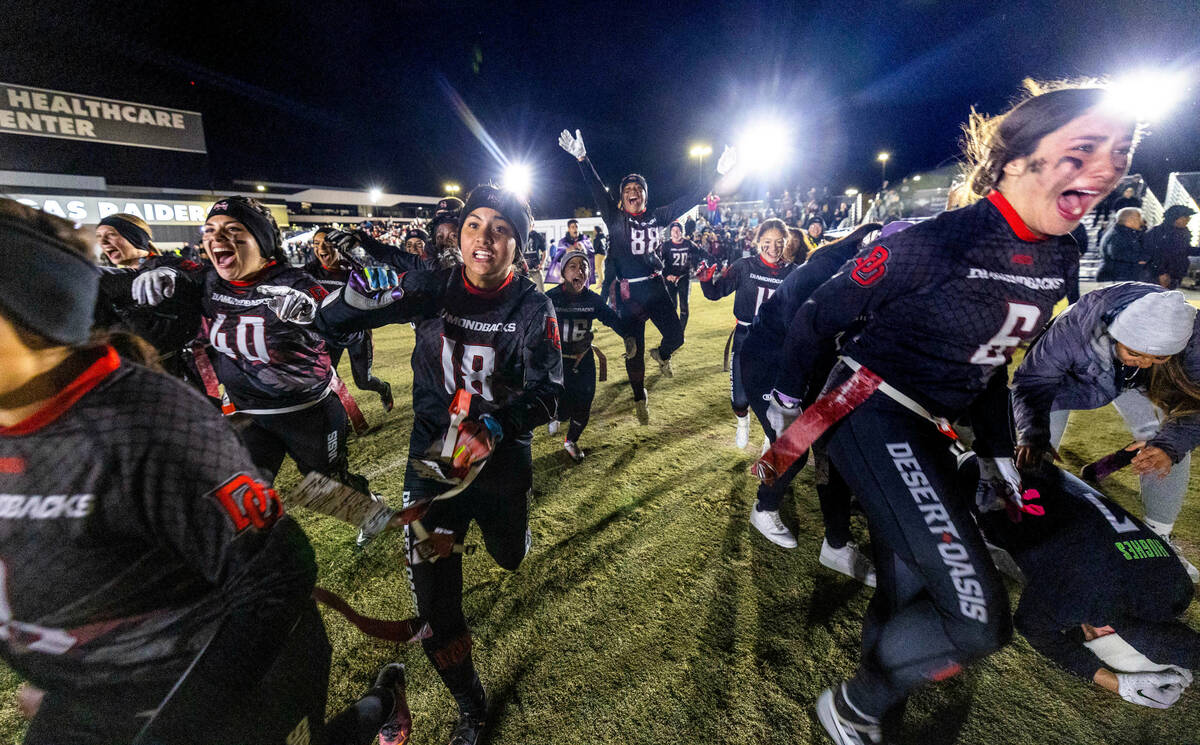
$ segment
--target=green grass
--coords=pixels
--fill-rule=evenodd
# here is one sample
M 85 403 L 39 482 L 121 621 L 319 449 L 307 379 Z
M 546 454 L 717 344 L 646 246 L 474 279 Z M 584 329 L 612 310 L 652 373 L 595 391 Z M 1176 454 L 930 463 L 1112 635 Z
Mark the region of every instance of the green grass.
M 495 704 L 493 743 L 826 743 L 812 706 L 821 689 L 851 674 L 858 655 L 860 620 L 871 590 L 817 565 L 822 526 L 809 468 L 798 479 L 784 509 L 786 522 L 797 528 L 801 546 L 792 552 L 773 546 L 747 525 L 756 486 L 746 472 L 762 439 L 756 425 L 747 451 L 734 450 L 727 377 L 721 370 L 721 351 L 732 324 L 731 299 L 711 304 L 696 294 L 686 345 L 675 357 L 675 379 L 649 374 L 651 425 L 637 426 L 615 335 L 601 331 L 600 346 L 609 354 L 610 380 L 599 385 L 591 424 L 581 440 L 588 458 L 572 466 L 556 438 L 537 432 L 534 446 L 535 488 L 531 507 L 532 551 L 517 572 L 504 572 L 481 550 L 465 560 L 465 610 L 475 633 L 477 666 Z M 1166 713 L 1136 707 L 1052 667 L 1020 640 L 956 678 L 915 694 L 907 714 L 904 742 L 1005 744 L 1052 743 L 1200 743 L 1200 695 L 1193 691 Z M 365 613 L 396 619 L 413 614 L 398 535 L 384 535 L 363 552 L 353 550 L 354 530 L 348 525 L 296 509 L 317 550 L 321 585 L 340 593 Z M 379 665 L 398 657 L 408 665 L 417 744 L 445 743 L 455 715 L 454 704 L 417 646 L 401 648 L 365 638 L 335 614 L 325 613 L 334 652 L 329 711 L 337 711 L 366 689 Z M 368 418 L 382 427 L 351 443 L 353 465 L 394 502 L 400 497 L 408 432 L 411 331 L 406 325 L 376 333 L 376 371 L 396 388 L 397 409 L 385 418 L 373 394 L 358 395 Z M 1072 469 L 1129 441 L 1113 409 L 1076 415 L 1061 451 Z M 1200 516 L 1191 493 L 1176 530 L 1182 545 L 1200 560 Z M 21 728 L 9 695 L 17 679 L 5 670 L 1 682 L 0 733 L 18 738 Z M 1108 492 L 1140 516 L 1135 481 L 1121 473 Z M 284 496 L 297 478 L 289 465 L 277 483 Z M 1195 627 L 1200 621 L 1194 603 L 1188 617 Z M 474 528 L 467 542 L 481 543 Z

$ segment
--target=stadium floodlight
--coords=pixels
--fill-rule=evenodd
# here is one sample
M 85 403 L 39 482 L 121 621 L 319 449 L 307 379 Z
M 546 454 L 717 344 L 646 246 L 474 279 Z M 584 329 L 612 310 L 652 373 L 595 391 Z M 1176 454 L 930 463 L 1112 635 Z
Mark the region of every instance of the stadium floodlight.
M 877 160 L 885 164 L 890 158 L 890 153 L 886 152 L 880 152 L 877 156 Z
M 877 159 L 881 164 L 881 180 L 886 183 L 886 172 L 887 164 L 891 156 L 889 152 L 883 151 L 877 155 Z
M 444 189 L 447 194 L 458 194 L 461 190 L 461 186 L 456 183 L 451 182 L 444 184 Z
M 790 129 L 780 120 L 766 120 L 753 123 L 744 132 L 738 143 L 738 153 L 739 165 L 744 165 L 747 172 L 756 173 L 773 172 L 781 170 L 790 160 L 792 150 Z
M 853 197 L 859 195 L 859 189 L 851 187 L 845 190 L 844 194 L 848 197 Z
M 382 192 L 381 188 L 377 187 L 373 187 L 369 189 L 368 195 L 370 200 L 372 204 L 376 204 L 382 196 Z
M 511 163 L 505 167 L 502 177 L 502 187 L 523 198 L 527 198 L 532 186 L 532 172 L 528 165 L 520 163 Z
M 1111 111 L 1126 114 L 1133 113 L 1139 121 L 1150 122 L 1162 119 L 1187 93 L 1190 82 L 1187 75 L 1177 72 L 1144 69 L 1119 77 L 1109 84 L 1104 107 Z
M 265 192 L 267 187 L 263 184 L 259 184 L 255 186 L 257 192 Z
M 713 153 L 710 145 L 706 144 L 696 144 L 691 147 L 689 151 L 689 157 L 696 158 L 702 160 Z

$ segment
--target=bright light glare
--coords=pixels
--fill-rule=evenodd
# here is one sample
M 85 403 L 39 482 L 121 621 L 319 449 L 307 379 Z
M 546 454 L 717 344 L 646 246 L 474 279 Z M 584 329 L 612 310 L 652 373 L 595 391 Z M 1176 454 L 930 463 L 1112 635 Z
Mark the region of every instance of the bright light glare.
M 712 149 L 710 145 L 704 144 L 698 144 L 691 147 L 689 151 L 689 155 L 694 158 L 701 158 L 706 157 L 712 153 Z
M 859 192 L 859 190 L 855 188 L 851 187 L 846 189 L 844 193 L 846 197 L 852 197 L 856 196 Z
M 890 158 L 890 153 L 886 152 L 880 152 L 877 156 L 877 160 L 881 162 L 886 163 Z
M 369 197 L 372 204 L 377 203 L 382 196 L 382 190 L 377 187 L 371 187 L 368 193 Z
M 1189 80 L 1185 74 L 1151 70 L 1141 70 L 1117 79 L 1109 84 L 1105 107 L 1114 112 L 1127 115 L 1131 113 L 1140 121 L 1150 122 L 1161 119 L 1187 94 Z
M 532 186 L 532 174 L 529 166 L 521 163 L 511 163 L 505 169 L 502 178 L 502 187 L 514 193 L 523 198 L 527 198 Z
M 444 184 L 444 189 L 446 193 L 451 194 L 458 194 L 461 190 L 461 185 L 452 182 Z
M 753 123 L 744 133 L 739 142 L 738 149 L 738 165 L 743 166 L 750 172 L 778 171 L 790 161 L 792 147 L 790 131 L 781 121 Z
M 259 185 L 256 185 L 256 190 L 260 192 L 265 192 L 266 190 L 266 186 L 261 184 L 257 184 Z

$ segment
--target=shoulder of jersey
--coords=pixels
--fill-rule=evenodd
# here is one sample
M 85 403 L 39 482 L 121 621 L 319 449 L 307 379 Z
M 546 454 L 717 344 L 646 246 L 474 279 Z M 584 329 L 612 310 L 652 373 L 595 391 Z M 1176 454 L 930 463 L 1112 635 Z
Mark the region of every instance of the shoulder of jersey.
M 89 425 L 106 429 L 126 427 L 132 415 L 140 423 L 159 430 L 165 421 L 191 427 L 194 420 L 214 418 L 219 422 L 220 416 L 199 393 L 184 383 L 164 373 L 152 370 L 122 358 L 119 368 L 105 379 L 89 394 L 74 405 L 82 410 L 107 409 L 117 405 L 122 411 L 129 411 L 131 415 L 120 415 L 115 411 L 90 413 L 83 416 Z

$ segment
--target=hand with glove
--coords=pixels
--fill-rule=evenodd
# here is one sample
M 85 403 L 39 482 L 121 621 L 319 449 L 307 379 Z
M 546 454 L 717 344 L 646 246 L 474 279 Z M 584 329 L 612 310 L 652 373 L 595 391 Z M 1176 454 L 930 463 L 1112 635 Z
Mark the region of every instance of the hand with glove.
M 343 292 L 343 298 L 348 305 L 360 310 L 374 310 L 388 306 L 405 295 L 401 282 L 402 275 L 398 275 L 392 268 L 384 266 L 370 266 L 352 272 Z
M 332 230 L 326 234 L 326 240 L 331 243 L 342 253 L 348 253 L 355 247 L 362 242 L 356 231 Z
M 157 306 L 166 299 L 174 295 L 178 271 L 168 267 L 160 267 L 139 273 L 132 283 L 132 297 L 135 302 L 142 305 Z
M 484 414 L 477 420 L 468 420 L 459 425 L 457 437 L 451 463 L 453 469 L 467 471 L 472 465 L 489 457 L 495 447 L 503 439 L 503 431 L 499 421 L 489 414 Z
M 576 130 L 573 138 L 568 130 L 564 129 L 561 133 L 558 142 L 560 147 L 581 162 L 586 156 L 586 150 L 579 129 Z
M 799 417 L 802 412 L 799 399 L 784 394 L 774 389 L 771 394 L 771 399 L 767 414 L 768 423 L 774 431 L 775 439 L 779 438 L 794 421 Z
M 1143 706 L 1159 709 L 1166 709 L 1176 703 L 1190 682 L 1190 674 L 1186 677 L 1175 667 L 1159 672 L 1116 673 L 1118 693 L 1126 701 Z
M 726 145 L 717 163 L 717 170 L 718 174 L 724 176 L 737 164 L 737 149 Z
M 1018 445 L 1015 449 L 1015 464 L 1018 469 L 1031 469 L 1038 468 L 1052 460 L 1061 462 L 1061 458 L 1055 449 L 1048 443 L 1037 445 Z
M 1022 496 L 1021 478 L 1012 458 L 990 458 L 979 456 L 977 460 L 980 476 L 976 493 L 976 504 L 980 512 L 984 513 L 1004 508 L 1008 510 L 1010 518 L 1015 522 L 1019 520 L 1024 507 Z
M 716 272 L 718 267 L 715 263 L 710 265 L 706 262 L 703 262 L 697 272 L 696 276 L 697 280 L 703 283 L 712 281 Z
M 307 293 L 290 287 L 270 285 L 264 285 L 257 288 L 258 293 L 269 298 L 266 304 L 269 309 L 285 322 L 307 325 L 312 323 L 317 311 L 318 305 L 315 299 Z

